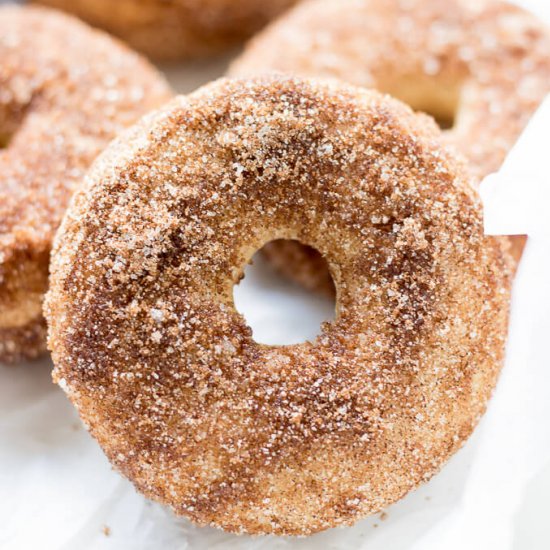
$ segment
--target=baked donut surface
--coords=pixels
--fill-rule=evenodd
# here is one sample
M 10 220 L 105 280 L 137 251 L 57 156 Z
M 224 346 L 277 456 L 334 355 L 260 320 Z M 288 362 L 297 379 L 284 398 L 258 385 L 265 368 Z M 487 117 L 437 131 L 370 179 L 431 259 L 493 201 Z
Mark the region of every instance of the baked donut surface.
M 214 54 L 235 46 L 247 38 L 288 7 L 294 4 L 297 0 L 270 0 L 263 2 L 256 0 L 115 0 L 34 0 L 40 3 L 68 11 L 82 18 L 91 24 L 105 29 L 123 39 L 135 48 L 151 57 L 161 60 L 174 60 Z
M 196 522 L 238 532 L 300 535 L 351 523 L 390 504 L 433 475 L 468 436 L 484 410 L 501 366 L 506 331 L 510 280 L 509 262 L 499 240 L 484 237 L 480 205 L 464 169 L 440 143 L 440 132 L 429 117 L 417 115 L 397 100 L 354 87 L 274 76 L 245 80 L 222 80 L 177 99 L 127 132 L 101 155 L 73 201 L 56 239 L 50 288 L 45 305 L 56 378 L 113 464 L 143 492 Z M 337 316 L 314 342 L 279 347 L 256 344 L 245 321 L 234 307 L 232 290 L 256 249 L 274 238 L 299 239 L 324 253 L 333 275 L 337 294 Z
M 42 300 L 47 287 L 49 256 L 52 240 L 71 195 L 93 160 L 119 131 L 136 121 L 140 115 L 168 100 L 172 95 L 162 77 L 147 63 L 124 46 L 72 18 L 45 8 L 5 6 L 0 8 L 0 143 L 0 245 L 0 362 L 35 357 L 46 350 Z
M 278 71 L 306 76 L 337 78 L 349 83 L 386 92 L 410 105 L 414 109 L 431 114 L 445 126 L 452 124 L 444 136 L 466 156 L 478 176 L 482 177 L 497 170 L 533 113 L 550 90 L 550 33 L 548 28 L 528 11 L 499 0 L 447 0 L 348 0 L 344 10 L 340 0 L 305 0 L 250 41 L 243 55 L 233 63 L 229 73 L 239 76 L 269 71 Z
M 444 138 L 468 159 L 476 181 L 497 170 L 540 103 L 550 91 L 550 33 L 547 27 L 530 13 L 500 0 L 346 0 L 305 0 L 250 41 L 242 56 L 232 64 L 229 74 L 239 76 L 276 71 L 312 77 L 332 77 L 360 86 L 377 89 L 405 101 L 413 108 L 433 115 L 446 129 Z M 271 245 L 269 256 L 280 271 L 308 286 L 330 291 L 326 269 L 320 269 L 316 280 L 311 266 L 293 259 L 304 255 L 297 244 L 287 243 L 283 246 Z M 519 260 L 524 240 L 518 237 L 512 239 L 513 255 Z

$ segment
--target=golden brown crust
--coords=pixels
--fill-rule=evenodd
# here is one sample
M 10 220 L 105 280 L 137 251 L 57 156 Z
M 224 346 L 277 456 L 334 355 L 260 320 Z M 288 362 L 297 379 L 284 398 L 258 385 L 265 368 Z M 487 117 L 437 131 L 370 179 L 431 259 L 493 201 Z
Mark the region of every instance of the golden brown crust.
M 239 76 L 276 71 L 313 77 L 332 77 L 360 86 L 378 89 L 405 101 L 415 109 L 425 111 L 442 120 L 454 119 L 454 126 L 445 133 L 445 139 L 467 157 L 477 181 L 498 169 L 538 105 L 550 90 L 550 34 L 547 27 L 528 12 L 500 0 L 349 0 L 343 10 L 341 0 L 310 0 L 301 3 L 267 28 L 250 42 L 242 56 L 233 63 L 229 74 Z M 319 272 L 317 281 L 312 266 L 296 263 L 290 258 L 301 255 L 298 244 L 287 244 L 284 250 L 271 247 L 270 256 L 282 272 L 309 287 L 314 286 L 326 290 L 326 270 Z M 517 261 L 521 255 L 524 239 L 512 237 L 512 250 Z
M 264 2 L 255 0 L 56 0 L 33 0 L 40 3 L 68 11 L 82 18 L 91 24 L 105 29 L 128 42 L 132 46 L 145 54 L 158 60 L 174 60 L 214 54 L 235 46 L 247 38 L 288 7 L 294 4 L 297 0 L 269 0 Z
M 0 154 L 0 362 L 35 356 L 45 350 L 44 325 L 41 314 L 43 295 L 47 287 L 49 254 L 53 235 L 59 224 L 71 194 L 96 156 L 118 132 L 132 123 L 142 114 L 168 100 L 171 93 L 161 76 L 141 58 L 104 34 L 93 30 L 75 19 L 45 8 L 12 7 L 0 7 L 0 131 L 5 145 Z
M 180 97 L 121 137 L 98 159 L 69 210 L 56 240 L 46 311 L 57 382 L 63 387 L 113 464 L 144 493 L 199 523 L 216 525 L 232 532 L 306 534 L 354 521 L 387 506 L 431 476 L 464 441 L 483 412 L 501 366 L 506 330 L 510 280 L 507 258 L 497 239 L 483 237 L 480 203 L 461 166 L 441 144 L 439 131 L 429 118 L 416 114 L 396 100 L 356 88 L 277 77 L 218 81 L 187 97 Z M 255 250 L 274 238 L 300 238 L 325 254 L 337 286 L 337 316 L 314 342 L 280 347 L 258 345 L 233 303 L 232 289 Z

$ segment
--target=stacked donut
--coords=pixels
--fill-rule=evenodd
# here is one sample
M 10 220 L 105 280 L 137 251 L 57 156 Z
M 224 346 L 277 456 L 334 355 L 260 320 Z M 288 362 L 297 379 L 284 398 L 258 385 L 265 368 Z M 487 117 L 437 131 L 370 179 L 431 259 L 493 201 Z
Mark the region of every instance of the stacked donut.
M 158 60 L 167 61 L 215 54 L 236 45 L 259 29 L 272 18 L 297 1 L 295 0 L 270 0 L 266 2 L 255 0 L 115 0 L 34 0 L 40 3 L 69 11 L 95 25 L 104 28 L 123 39 L 140 51 Z
M 45 351 L 45 325 L 42 313 L 42 300 L 47 287 L 49 257 L 52 239 L 72 195 L 92 161 L 115 136 L 149 110 L 162 105 L 172 95 L 162 76 L 144 60 L 118 42 L 66 15 L 42 8 L 0 7 L 0 134 L 4 146 L 0 154 L 0 362 L 35 357 Z
M 346 0 L 344 10 L 339 0 L 307 0 L 296 7 L 251 41 L 242 56 L 231 65 L 230 74 L 241 76 L 268 71 L 277 71 L 305 76 L 336 78 L 359 86 L 378 89 L 404 101 L 415 109 L 432 114 L 444 129 L 443 139 L 466 157 L 476 182 L 498 169 L 539 104 L 550 91 L 550 36 L 545 25 L 523 10 L 506 2 L 457 0 L 448 1 L 426 0 Z M 297 243 L 275 241 L 264 251 L 279 270 L 307 287 L 331 293 L 332 283 L 317 254 Z M 513 237 L 511 241 L 513 257 L 520 258 L 524 242 L 523 237 Z
M 469 436 L 484 411 L 499 374 L 504 354 L 513 261 L 507 241 L 484 236 L 477 182 L 497 167 L 550 87 L 550 34 L 533 16 L 499 1 L 347 0 L 304 0 L 251 41 L 226 78 L 164 104 L 172 92 L 152 67 L 121 44 L 71 18 L 45 8 L 0 9 L 0 134 L 6 147 L 0 152 L 0 355 L 4 360 L 38 355 L 43 347 L 42 297 L 49 284 L 45 305 L 55 377 L 113 464 L 144 493 L 194 521 L 238 533 L 302 535 L 352 523 L 391 504 L 434 475 Z M 123 1 L 114 11 L 101 2 L 78 0 L 69 8 L 165 58 L 202 54 L 234 41 L 292 2 Z M 313 342 L 284 346 L 259 345 L 233 301 L 233 290 L 253 254 L 269 242 L 272 261 L 307 287 L 336 292 L 336 317 Z M 49 252 L 55 236 L 48 282 Z M 151 109 L 137 124 L 122 130 Z

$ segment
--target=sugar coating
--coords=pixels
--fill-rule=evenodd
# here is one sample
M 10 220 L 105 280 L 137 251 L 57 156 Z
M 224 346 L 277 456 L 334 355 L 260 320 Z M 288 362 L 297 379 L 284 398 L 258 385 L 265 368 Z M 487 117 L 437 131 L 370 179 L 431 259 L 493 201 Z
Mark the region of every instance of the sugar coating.
M 230 70 L 234 76 L 270 71 L 279 71 L 306 76 L 338 78 L 358 86 L 379 89 L 411 103 L 413 108 L 437 114 L 448 109 L 455 118 L 455 125 L 445 136 L 468 158 L 479 178 L 497 170 L 536 108 L 550 91 L 550 30 L 528 11 L 499 0 L 453 0 L 442 2 L 438 0 L 349 0 L 343 10 L 340 0 L 306 0 L 251 40 L 243 55 L 234 62 Z
M 455 119 L 452 128 L 444 131 L 444 139 L 467 157 L 476 182 L 497 170 L 540 103 L 550 91 L 550 30 L 526 10 L 498 0 L 350 0 L 343 3 L 339 0 L 306 0 L 288 12 L 251 40 L 244 52 L 231 66 L 229 75 L 242 76 L 277 71 L 304 76 L 337 78 L 350 83 L 387 92 L 411 105 L 414 109 L 427 112 L 448 123 Z M 268 248 L 268 257 L 278 269 L 307 287 L 332 292 L 332 284 L 318 256 L 309 254 L 297 245 L 276 243 Z M 515 257 L 519 259 L 525 239 L 514 237 L 511 241 Z
M 0 9 L 0 139 L 3 135 L 6 147 L 0 153 L 0 362 L 36 356 L 45 351 L 45 326 L 42 314 L 42 299 L 46 289 L 51 242 L 72 193 L 81 181 L 87 168 L 112 138 L 147 111 L 162 104 L 171 97 L 171 92 L 161 76 L 146 61 L 106 35 L 95 31 L 74 19 L 45 8 L 5 6 Z
M 45 304 L 55 376 L 114 465 L 145 494 L 198 523 L 217 526 L 233 532 L 303 535 L 356 521 L 389 505 L 432 476 L 464 442 L 484 411 L 502 363 L 510 287 L 510 262 L 499 240 L 483 236 L 480 204 L 463 166 L 442 144 L 434 122 L 389 97 L 344 85 L 273 76 L 244 80 L 220 80 L 186 97 L 180 97 L 118 138 L 96 162 L 71 205 L 55 243 L 50 290 Z M 337 316 L 314 342 L 279 347 L 256 344 L 247 323 L 234 307 L 232 290 L 254 252 L 273 238 L 298 239 L 320 250 L 326 257 L 337 289 Z

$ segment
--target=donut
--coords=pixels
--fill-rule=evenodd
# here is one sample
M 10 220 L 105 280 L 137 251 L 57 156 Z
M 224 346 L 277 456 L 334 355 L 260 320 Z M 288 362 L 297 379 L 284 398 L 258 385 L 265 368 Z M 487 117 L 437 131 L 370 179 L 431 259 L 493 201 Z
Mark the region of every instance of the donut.
M 306 76 L 338 78 L 355 85 L 378 89 L 404 101 L 415 109 L 432 114 L 445 129 L 444 138 L 467 158 L 477 182 L 487 175 L 497 170 L 538 106 L 550 90 L 550 34 L 547 27 L 532 15 L 518 7 L 496 0 L 446 0 L 347 0 L 345 10 L 339 0 L 309 0 L 299 4 L 250 41 L 243 54 L 231 65 L 229 73 L 235 76 L 245 76 L 268 71 L 278 71 Z M 315 278 L 314 265 L 305 266 L 293 258 L 309 255 L 299 251 L 299 243 L 270 244 L 269 256 L 278 269 L 307 287 L 330 291 L 326 269 L 321 269 Z M 513 237 L 511 243 L 515 257 L 519 260 L 525 238 Z M 316 254 L 313 261 L 321 263 Z
M 56 382 L 64 389 L 111 462 L 147 496 L 172 507 L 177 514 L 236 533 L 302 535 L 353 522 L 392 503 L 432 476 L 468 437 L 485 408 L 501 366 L 506 332 L 511 264 L 500 240 L 483 236 L 481 206 L 464 167 L 442 144 L 438 128 L 428 116 L 416 115 L 400 101 L 358 87 L 267 75 L 247 80 L 220 80 L 149 115 L 109 147 L 96 162 L 70 207 L 55 241 L 50 289 L 45 305 Z M 333 276 L 337 295 L 337 315 L 314 341 L 286 346 L 256 344 L 244 319 L 235 309 L 232 290 L 255 251 L 274 238 L 298 239 L 324 253 Z
M 130 45 L 149 56 L 159 60 L 174 60 L 216 54 L 235 46 L 258 30 L 274 17 L 296 2 L 296 0 L 270 0 L 266 3 L 255 0 L 118 0 L 114 2 L 110 0 L 34 0 L 40 3 L 71 12 L 95 26 L 103 28 L 127 41 Z
M 119 43 L 70 17 L 46 8 L 5 6 L 0 8 L 0 144 L 0 238 L 0 362 L 6 362 L 35 357 L 46 351 L 45 325 L 42 313 L 43 296 L 47 287 L 49 257 L 52 240 L 71 195 L 94 159 L 119 131 L 132 124 L 144 113 L 171 99 L 171 93 L 163 78 L 148 63 Z

